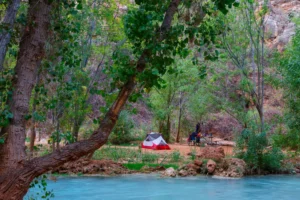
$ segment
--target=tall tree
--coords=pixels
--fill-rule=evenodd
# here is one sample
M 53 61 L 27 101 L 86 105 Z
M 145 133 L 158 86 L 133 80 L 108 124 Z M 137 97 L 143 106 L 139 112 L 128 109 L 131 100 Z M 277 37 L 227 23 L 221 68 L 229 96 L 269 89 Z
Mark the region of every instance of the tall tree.
M 265 29 L 265 17 L 268 11 L 268 2 L 267 0 L 263 2 L 262 7 L 259 7 L 258 2 L 255 2 L 247 0 L 242 0 L 239 8 L 234 10 L 225 21 L 228 31 L 224 32 L 222 39 L 222 43 L 227 54 L 236 70 L 240 73 L 239 77 L 240 81 L 237 80 L 239 93 L 242 101 L 240 102 L 243 106 L 246 113 L 249 111 L 249 107 L 253 104 L 257 111 L 260 120 L 259 124 L 260 132 L 264 131 L 264 69 L 266 64 L 265 59 L 265 45 L 264 47 L 265 39 L 264 35 Z M 238 19 L 239 23 L 230 23 L 234 19 Z M 235 79 L 237 79 L 236 75 Z
M 11 37 L 11 31 L 12 31 L 16 16 L 21 0 L 10 0 L 3 20 L 1 24 L 1 27 L 2 29 L 0 33 L 0 72 L 2 71 L 3 67 L 3 65 L 7 49 L 7 45 L 9 44 Z
M 8 135 L 1 156 L 2 161 L 4 161 L 3 168 L 0 174 L 0 199 L 10 200 L 15 199 L 20 200 L 26 193 L 32 180 L 36 177 L 44 173 L 69 161 L 75 160 L 94 151 L 106 143 L 107 139 L 115 125 L 119 115 L 129 97 L 133 93 L 138 82 L 146 87 L 150 87 L 157 83 L 158 77 L 166 71 L 166 67 L 173 62 L 172 56 L 179 52 L 186 52 L 185 48 L 187 40 L 181 41 L 184 34 L 184 26 L 180 24 L 172 25 L 172 21 L 182 0 L 162 1 L 157 1 L 151 2 L 144 0 L 137 1 L 139 7 L 129 12 L 125 20 L 126 32 L 128 37 L 132 44 L 133 51 L 136 59 L 131 59 L 129 56 L 122 60 L 117 60 L 123 64 L 117 69 L 115 85 L 121 84 L 120 91 L 114 102 L 90 138 L 66 146 L 48 155 L 27 161 L 25 157 L 24 145 L 25 141 L 25 116 L 28 112 L 28 103 L 36 76 L 36 67 L 37 61 L 43 57 L 44 44 L 47 39 L 47 30 L 50 19 L 50 10 L 52 1 L 40 0 L 31 0 L 28 15 L 28 19 L 29 32 L 26 32 L 21 43 L 16 72 L 17 76 L 14 83 L 14 92 L 11 106 L 14 117 L 8 131 Z M 232 5 L 233 0 L 227 3 L 216 1 L 216 5 L 225 12 L 226 10 L 226 4 Z M 26 61 L 26 65 L 21 61 Z M 161 22 L 159 27 L 158 21 Z
M 0 180 L 0 200 L 8 199 L 21 199 L 26 193 L 32 180 L 36 177 L 46 172 L 51 169 L 71 160 L 74 160 L 95 150 L 103 145 L 106 141 L 115 124 L 119 114 L 136 85 L 136 75 L 132 75 L 122 88 L 116 100 L 109 110 L 99 127 L 88 140 L 80 141 L 71 145 L 69 145 L 49 155 L 29 161 L 24 161 L 25 153 L 24 143 L 25 139 L 25 127 L 24 116 L 28 111 L 28 106 L 30 94 L 22 98 L 28 99 L 27 105 L 21 102 L 25 110 L 17 115 L 19 118 L 19 129 L 15 129 L 9 128 L 10 132 L 6 141 L 6 148 L 1 157 L 3 165 L 0 167 L 2 168 Z M 47 35 L 47 29 L 50 19 L 50 6 L 47 1 L 35 0 L 30 1 L 29 18 L 43 20 L 41 24 L 36 21 L 37 25 L 30 27 L 42 29 L 43 33 L 43 37 Z M 172 21 L 181 0 L 173 0 L 167 10 L 165 16 L 164 20 L 160 29 L 161 31 L 159 37 L 155 38 L 155 42 L 160 42 L 164 40 L 171 26 Z M 147 48 L 142 53 L 136 64 L 138 72 L 143 72 L 146 67 L 146 58 L 152 54 Z M 23 40 L 20 50 L 20 55 L 18 61 L 22 59 L 22 49 L 28 50 L 26 40 Z M 22 37 L 28 38 L 28 42 L 32 42 L 31 39 L 35 41 L 36 37 L 27 37 L 26 34 Z M 28 32 L 34 35 L 34 33 L 41 33 L 35 29 Z M 34 74 L 31 70 L 31 81 L 34 82 Z M 23 87 L 18 84 L 15 91 Z M 34 62 L 32 66 L 36 66 L 36 62 Z M 38 45 L 39 48 L 44 46 Z
M 10 107 L 13 117 L 7 131 L 8 135 L 5 141 L 5 144 L 1 146 L 0 153 L 0 161 L 1 165 L 0 170 L 1 175 L 11 168 L 17 168 L 22 166 L 22 161 L 26 158 L 25 147 L 25 124 L 26 120 L 25 117 L 28 113 L 30 97 L 36 81 L 38 63 L 41 61 L 44 56 L 45 46 L 48 34 L 48 29 L 50 22 L 50 3 L 46 0 L 33 0 L 29 2 L 28 20 L 26 30 L 21 40 L 17 63 L 15 69 L 15 75 L 13 81 L 13 85 L 14 91 L 10 103 Z

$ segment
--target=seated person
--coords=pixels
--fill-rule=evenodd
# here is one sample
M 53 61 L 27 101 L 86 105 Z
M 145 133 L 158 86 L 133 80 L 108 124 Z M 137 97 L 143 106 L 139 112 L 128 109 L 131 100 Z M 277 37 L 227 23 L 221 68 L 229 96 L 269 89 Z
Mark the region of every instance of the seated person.
M 200 140 L 202 136 L 201 132 L 199 132 L 196 137 L 196 143 L 200 143 Z
M 194 133 L 190 134 L 189 139 L 189 141 L 195 141 L 197 136 L 197 133 L 196 132 L 192 132 Z

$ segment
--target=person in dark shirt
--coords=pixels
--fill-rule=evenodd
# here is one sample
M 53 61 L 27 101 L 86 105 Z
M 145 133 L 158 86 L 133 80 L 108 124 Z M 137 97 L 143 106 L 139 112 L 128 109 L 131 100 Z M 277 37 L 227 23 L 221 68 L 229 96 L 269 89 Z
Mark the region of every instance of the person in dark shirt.
M 201 129 L 199 121 L 196 125 L 196 133 L 199 133 Z

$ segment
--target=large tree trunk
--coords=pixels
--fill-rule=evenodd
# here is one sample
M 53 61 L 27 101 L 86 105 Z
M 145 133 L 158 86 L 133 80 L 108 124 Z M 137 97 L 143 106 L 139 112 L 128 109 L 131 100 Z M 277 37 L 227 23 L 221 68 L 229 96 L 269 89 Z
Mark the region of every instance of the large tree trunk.
M 12 31 L 16 16 L 17 11 L 19 7 L 20 3 L 21 0 L 12 0 L 8 6 L 6 12 L 6 13 L 2 22 L 2 24 L 6 26 L 6 29 L 1 33 L 0 34 L 0 72 L 2 71 L 3 67 L 3 65 L 7 49 L 7 45 L 9 44 L 11 37 L 11 31 Z
M 13 113 L 13 118 L 11 121 L 7 131 L 8 135 L 4 144 L 0 150 L 0 175 L 11 169 L 21 167 L 26 156 L 25 151 L 25 122 L 26 124 L 25 116 L 28 114 L 30 97 L 34 86 L 37 74 L 37 66 L 44 56 L 44 49 L 48 34 L 48 29 L 50 22 L 50 5 L 47 0 L 31 0 L 29 3 L 27 26 L 26 30 L 21 40 L 17 63 L 15 69 L 15 76 L 13 80 L 13 92 L 12 99 L 10 103 L 11 112 Z
M 21 200 L 26 193 L 32 180 L 36 177 L 69 161 L 75 160 L 94 151 L 106 143 L 107 139 L 113 128 L 122 109 L 136 85 L 135 76 L 134 74 L 122 88 L 116 100 L 100 124 L 98 128 L 89 139 L 77 142 L 66 146 L 44 157 L 36 158 L 26 162 L 23 162 L 23 165 L 18 168 L 10 170 L 0 176 L 0 200 Z M 155 42 L 161 42 L 165 37 L 165 33 L 170 29 L 172 20 L 175 13 L 181 0 L 173 0 L 170 5 L 165 15 L 164 20 L 160 29 L 161 33 L 160 37 Z M 137 68 L 138 72 L 142 72 L 146 66 L 146 60 L 150 53 L 146 48 L 143 52 L 137 63 Z M 40 10 L 37 8 L 36 12 Z

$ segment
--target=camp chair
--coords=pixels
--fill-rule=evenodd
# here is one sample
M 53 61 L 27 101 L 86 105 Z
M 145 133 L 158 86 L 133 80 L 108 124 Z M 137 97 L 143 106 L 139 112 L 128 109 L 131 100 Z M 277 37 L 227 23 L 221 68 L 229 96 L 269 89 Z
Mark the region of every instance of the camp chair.
M 192 134 L 194 133 L 190 134 L 187 140 L 188 146 L 194 146 L 196 143 L 196 137 Z

